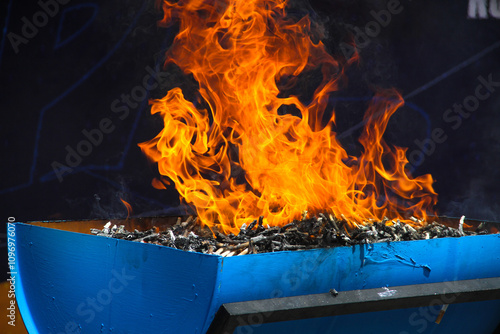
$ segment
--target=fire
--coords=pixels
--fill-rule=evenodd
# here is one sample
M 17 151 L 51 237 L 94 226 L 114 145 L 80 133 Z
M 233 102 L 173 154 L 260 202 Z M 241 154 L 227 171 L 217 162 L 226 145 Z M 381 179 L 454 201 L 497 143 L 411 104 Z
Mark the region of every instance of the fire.
M 126 219 L 128 219 L 133 212 L 132 207 L 128 202 L 121 198 L 120 199 L 120 200 L 125 207 L 126 207 L 127 211 L 127 215 Z
M 180 88 L 171 89 L 164 98 L 152 101 L 152 114 L 161 114 L 165 128 L 153 139 L 139 145 L 145 154 L 158 165 L 160 174 L 173 182 L 183 200 L 195 208 L 201 222 L 210 226 L 217 224 L 226 233 L 237 233 L 239 227 L 263 215 L 265 224 L 282 225 L 300 217 L 305 209 L 311 214 L 326 212 L 339 217 L 343 214 L 348 221 L 361 223 L 371 219 L 380 219 L 385 216 L 406 220 L 411 215 L 424 219 L 437 200 L 430 174 L 412 178 L 405 168 L 407 161 L 404 148 L 389 146 L 382 137 L 390 117 L 404 102 L 396 90 L 378 92 L 365 115 L 366 124 L 359 140 L 365 151 L 359 156 L 349 156 L 336 139 L 335 114 L 326 111 L 329 95 L 338 89 L 343 77 L 342 64 L 326 52 L 323 43 L 314 39 L 309 17 L 294 21 L 285 14 L 286 0 L 181 0 L 176 2 L 163 1 L 164 16 L 160 24 L 165 26 L 179 22 L 179 32 L 167 54 L 167 63 L 174 63 L 199 83 L 198 100 L 187 101 Z M 296 96 L 281 96 L 279 86 L 293 86 L 299 74 L 318 69 L 323 79 L 307 104 Z M 301 117 L 281 113 L 280 107 L 292 105 L 300 111 Z M 322 119 L 331 113 L 329 121 Z M 160 182 L 154 182 L 159 189 Z

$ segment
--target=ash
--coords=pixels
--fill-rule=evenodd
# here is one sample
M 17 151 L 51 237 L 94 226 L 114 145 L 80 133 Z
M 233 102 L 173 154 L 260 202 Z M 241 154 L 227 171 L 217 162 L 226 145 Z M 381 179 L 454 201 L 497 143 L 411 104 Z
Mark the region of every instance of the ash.
M 387 217 L 377 222 L 370 222 L 364 225 L 348 224 L 345 219 L 338 219 L 330 215 L 321 214 L 317 217 L 307 218 L 305 213 L 302 220 L 296 220 L 282 227 L 275 227 L 263 226 L 263 216 L 256 220 L 247 226 L 243 225 L 237 235 L 232 234 L 226 235 L 219 232 L 216 225 L 210 229 L 197 223 L 197 217 L 189 216 L 185 222 L 178 218 L 177 223 L 163 231 L 155 227 L 145 231 L 136 230 L 132 232 L 125 230 L 123 225 L 111 227 L 111 222 L 107 223 L 102 230 L 96 229 L 91 229 L 91 233 L 101 236 L 166 246 L 186 251 L 220 255 L 225 257 L 239 255 L 292 250 L 301 250 L 386 242 L 421 240 L 448 237 L 459 237 L 468 235 L 485 234 L 490 232 L 483 226 L 478 228 L 474 231 L 467 231 L 463 229 L 463 216 L 457 229 L 434 221 L 429 225 L 412 218 L 416 225 L 423 225 L 417 228 L 397 220 L 390 221 Z M 354 225 L 355 229 L 347 227 Z

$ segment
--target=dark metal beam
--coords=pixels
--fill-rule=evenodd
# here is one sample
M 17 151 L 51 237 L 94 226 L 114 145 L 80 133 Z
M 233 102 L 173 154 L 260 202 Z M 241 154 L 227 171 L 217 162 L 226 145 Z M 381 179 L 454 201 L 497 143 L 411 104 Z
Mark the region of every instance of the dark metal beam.
M 426 306 L 480 301 L 500 299 L 500 277 L 413 285 L 338 292 L 337 295 L 329 293 L 270 299 L 231 303 L 223 304 L 217 313 L 207 333 L 232 333 L 241 324 L 255 325 L 266 323 L 360 313 Z

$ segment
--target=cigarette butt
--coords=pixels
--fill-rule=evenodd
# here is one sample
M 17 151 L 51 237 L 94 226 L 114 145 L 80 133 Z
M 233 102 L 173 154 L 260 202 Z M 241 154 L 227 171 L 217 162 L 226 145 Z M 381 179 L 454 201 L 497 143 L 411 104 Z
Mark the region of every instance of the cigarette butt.
M 460 235 L 464 236 L 465 235 L 463 229 L 464 221 L 465 217 L 463 214 L 460 219 L 458 228 Z
M 241 252 L 238 254 L 238 256 L 247 254 L 249 251 L 249 249 L 247 248 L 245 249 Z
M 217 249 L 217 251 L 213 254 L 221 255 L 221 253 L 225 250 L 222 248 L 221 248 Z
M 232 250 L 237 250 L 245 248 L 249 246 L 249 242 L 244 242 L 246 243 L 241 243 L 236 245 L 227 247 L 227 249 Z
M 448 307 L 448 304 L 444 304 L 441 309 L 440 312 L 437 317 L 435 321 L 436 324 L 440 324 L 441 321 Z
M 225 251 L 224 253 L 220 254 L 222 257 L 228 257 L 226 256 L 232 252 L 229 250 Z

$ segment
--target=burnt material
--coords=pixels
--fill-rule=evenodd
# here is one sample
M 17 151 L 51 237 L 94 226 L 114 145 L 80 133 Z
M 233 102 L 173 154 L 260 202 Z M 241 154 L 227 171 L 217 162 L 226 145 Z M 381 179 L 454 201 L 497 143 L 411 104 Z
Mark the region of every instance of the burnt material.
M 222 304 L 206 334 L 233 333 L 236 328 L 242 324 L 246 324 L 251 327 L 267 323 L 360 313 L 382 311 L 404 308 L 412 308 L 433 305 L 443 305 L 500 299 L 500 277 L 491 278 L 435 283 L 401 286 L 385 288 L 346 291 L 340 292 L 336 295 L 329 293 L 251 301 Z
M 425 224 L 413 218 L 414 226 L 423 225 L 419 227 L 414 227 L 398 220 L 390 220 L 386 218 L 377 222 L 370 222 L 365 225 L 359 225 L 355 223 L 349 223 L 344 219 L 338 219 L 330 215 L 320 214 L 311 218 L 306 218 L 306 212 L 301 220 L 296 220 L 281 227 L 274 227 L 264 226 L 262 217 L 254 221 L 247 226 L 243 225 L 237 235 L 232 234 L 226 235 L 218 231 L 217 224 L 211 228 L 203 227 L 197 223 L 197 218 L 190 216 L 184 222 L 179 218 L 176 224 L 161 231 L 155 227 L 143 232 L 136 230 L 132 232 L 126 231 L 123 226 L 115 226 L 111 227 L 111 223 L 106 224 L 102 230 L 92 229 L 92 233 L 97 235 L 155 244 L 162 245 L 187 251 L 191 251 L 228 256 L 291 250 L 301 250 L 383 242 L 405 241 L 449 237 L 456 237 L 488 233 L 484 226 L 473 231 L 463 229 L 463 217 L 457 228 L 434 222 L 430 224 Z

